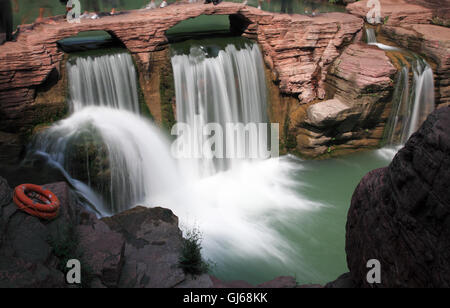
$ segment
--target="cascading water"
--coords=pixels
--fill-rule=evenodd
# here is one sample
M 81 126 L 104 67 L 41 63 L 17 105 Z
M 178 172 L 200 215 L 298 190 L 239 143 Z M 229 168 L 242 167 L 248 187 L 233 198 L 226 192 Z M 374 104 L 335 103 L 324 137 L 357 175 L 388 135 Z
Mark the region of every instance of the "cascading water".
M 130 54 L 123 52 L 119 52 L 114 54 L 92 57 L 76 57 L 73 61 L 69 61 L 67 66 L 68 74 L 70 99 L 73 111 L 77 111 L 87 106 L 106 106 L 119 109 L 128 110 L 139 113 L 139 106 L 135 68 Z
M 422 58 L 413 54 L 413 59 L 399 71 L 393 98 L 392 109 L 384 134 L 384 140 L 386 144 L 392 146 L 404 144 L 408 139 L 420 126 L 424 122 L 426 118 L 435 108 L 434 91 L 434 78 L 432 69 L 428 63 Z M 399 51 L 400 49 L 377 42 L 376 34 L 374 28 L 366 28 L 366 35 L 368 44 L 377 46 L 381 49 L 389 51 Z M 412 84 L 410 81 L 410 71 L 412 71 Z
M 172 60 L 176 92 L 177 110 L 177 123 L 185 123 L 192 128 L 198 123 L 200 127 L 207 123 L 217 123 L 224 127 L 229 123 L 241 123 L 245 125 L 252 123 L 268 123 L 266 108 L 266 89 L 261 52 L 256 44 L 246 44 L 244 48 L 238 49 L 233 45 L 226 46 L 224 50 L 220 50 L 216 56 L 211 57 L 205 49 L 200 46 L 191 47 L 189 54 L 173 55 Z M 225 170 L 238 161 L 234 160 L 220 160 L 204 159 L 199 161 L 197 172 L 201 175 L 212 175 L 218 170 Z M 247 154 L 249 153 L 250 141 L 225 132 L 224 138 L 230 143 L 238 143 L 237 147 Z M 259 149 L 258 153 L 264 153 L 268 146 L 267 138 L 261 137 L 258 145 Z M 202 138 L 201 134 L 195 134 L 192 143 L 198 147 L 202 147 Z M 227 151 L 226 144 L 223 144 L 224 151 Z M 248 155 L 241 155 L 247 159 Z
M 405 65 L 399 73 L 390 117 L 386 127 L 385 136 L 386 143 L 391 145 L 404 144 L 408 139 L 420 126 L 424 122 L 426 118 L 435 108 L 434 101 L 434 80 L 432 68 L 426 62 L 421 59 L 417 59 L 412 65 L 413 76 L 411 88 L 409 80 L 409 68 Z
M 64 167 L 72 177 L 80 179 L 102 195 L 106 209 L 101 214 L 116 213 L 139 204 L 150 206 L 160 205 L 172 209 L 180 218 L 182 227 L 189 229 L 197 225 L 205 236 L 203 244 L 205 256 L 218 261 L 229 255 L 268 258 L 286 264 L 300 258 L 287 258 L 286 253 L 290 250 L 289 246 L 270 225 L 270 218 L 275 219 L 286 210 L 313 210 L 321 204 L 303 199 L 295 190 L 297 183 L 291 179 L 290 173 L 297 168 L 289 158 L 259 160 L 241 159 L 239 163 L 233 159 L 223 166 L 204 160 L 175 160 L 171 154 L 169 143 L 159 129 L 143 117 L 120 104 L 108 104 L 107 99 L 100 107 L 88 100 L 95 96 L 80 96 L 70 117 L 57 123 L 37 138 L 34 149 L 46 154 L 53 161 Z M 210 58 L 201 52 L 202 48 L 193 48 L 188 55 L 177 55 L 172 58 L 176 87 L 177 109 L 177 120 L 195 125 L 193 117 L 201 118 L 201 122 L 234 123 L 267 122 L 265 82 L 261 55 L 257 45 L 248 43 L 243 49 L 229 45 Z M 128 87 L 132 81 L 118 78 L 119 70 L 109 70 L 110 63 L 91 58 L 89 66 L 96 62 L 99 66 L 97 80 L 118 82 L 102 83 L 105 92 L 114 92 L 114 86 Z M 90 82 L 87 77 L 80 78 L 80 67 L 71 66 L 68 70 L 78 73 L 69 75 L 69 79 L 79 77 L 80 86 L 86 88 L 85 82 Z M 227 139 L 245 144 L 247 141 L 227 135 Z M 116 62 L 121 58 L 117 56 L 109 59 Z M 76 61 L 74 66 L 79 62 L 83 68 L 86 62 Z M 261 146 L 268 146 L 265 139 Z
M 399 48 L 387 45 L 377 42 L 376 34 L 375 29 L 371 28 L 366 28 L 366 34 L 367 44 L 376 46 L 380 48 L 381 49 L 389 51 L 400 51 L 401 49 Z

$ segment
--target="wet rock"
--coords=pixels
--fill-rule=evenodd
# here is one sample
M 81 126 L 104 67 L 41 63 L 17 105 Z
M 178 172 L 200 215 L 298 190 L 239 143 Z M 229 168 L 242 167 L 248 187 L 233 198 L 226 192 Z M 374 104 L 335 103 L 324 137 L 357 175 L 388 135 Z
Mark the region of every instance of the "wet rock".
M 409 139 L 404 148 L 400 150 L 388 167 L 375 170 L 367 174 L 359 184 L 353 195 L 346 228 L 346 246 L 347 260 L 351 278 L 357 287 L 450 287 L 450 203 L 450 107 L 443 107 L 433 112 L 415 134 Z M 368 284 L 366 277 L 368 270 L 366 264 L 369 259 L 378 259 L 381 265 L 381 284 Z
M 391 26 L 386 26 L 382 27 L 382 32 L 388 37 L 404 48 L 422 55 L 426 55 L 437 64 L 434 70 L 435 76 L 435 90 L 436 104 L 442 106 L 450 105 L 450 28 L 441 26 L 420 24 L 411 24 L 413 25 Z

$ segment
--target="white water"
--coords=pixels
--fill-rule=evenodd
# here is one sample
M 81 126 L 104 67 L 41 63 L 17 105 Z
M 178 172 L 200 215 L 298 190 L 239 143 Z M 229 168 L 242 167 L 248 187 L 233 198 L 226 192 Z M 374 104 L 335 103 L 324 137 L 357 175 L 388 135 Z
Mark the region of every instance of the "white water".
M 405 144 L 411 135 L 418 129 L 435 107 L 434 90 L 434 78 L 432 68 L 424 59 L 417 57 L 409 64 L 410 68 L 406 64 L 398 74 L 397 81 L 394 93 L 392 110 L 385 133 L 385 139 L 388 145 L 394 145 Z M 366 28 L 367 43 L 371 45 L 375 45 L 384 50 L 389 51 L 400 51 L 401 49 L 395 47 L 377 43 L 375 30 L 371 28 Z M 410 70 L 413 72 L 412 83 L 410 87 Z
M 266 108 L 266 88 L 262 58 L 259 48 L 255 43 L 239 50 L 233 45 L 228 45 L 225 49 L 220 51 L 216 57 L 208 57 L 206 50 L 199 46 L 191 47 L 189 55 L 176 55 L 172 57 L 177 106 L 176 115 L 178 123 L 185 123 L 192 127 L 198 123 L 202 128 L 205 123 L 218 123 L 223 127 L 228 123 L 268 123 Z M 214 174 L 220 170 L 225 170 L 241 162 L 237 160 L 223 160 L 202 159 L 196 161 L 196 165 L 194 172 L 201 176 Z M 244 149 L 250 145 L 249 140 L 240 139 L 231 134 L 225 134 L 224 138 L 233 144 L 236 142 L 241 143 L 239 148 Z M 197 146 L 202 146 L 201 136 L 195 134 L 192 143 Z M 258 144 L 261 153 L 268 147 L 267 138 Z
M 298 258 L 286 257 L 291 249 L 284 239 L 270 226 L 269 219 L 287 210 L 310 211 L 320 207 L 320 203 L 309 201 L 295 192 L 301 184 L 291 179 L 291 173 L 300 167 L 286 158 L 251 161 L 250 160 L 228 161 L 225 169 L 220 163 L 194 160 L 176 160 L 172 158 L 168 141 L 158 128 L 138 114 L 123 109 L 131 109 L 119 104 L 108 105 L 108 99 L 99 107 L 88 101 L 74 101 L 75 112 L 68 118 L 54 125 L 39 138 L 35 145 L 38 150 L 48 154 L 52 161 L 70 170 L 67 159 L 72 153 L 71 144 L 84 133 L 99 135 L 102 142 L 106 147 L 111 181 L 109 189 L 111 204 L 103 214 L 116 213 L 139 204 L 150 206 L 162 206 L 172 209 L 180 219 L 181 226 L 185 229 L 199 228 L 204 237 L 203 247 L 205 256 L 216 260 L 232 251 L 235 256 L 260 257 L 286 263 Z M 235 122 L 262 122 L 267 120 L 264 73 L 262 66 L 262 57 L 256 44 L 239 50 L 230 45 L 215 58 L 208 58 L 193 48 L 191 55 L 175 56 L 173 61 L 177 100 L 177 120 L 191 124 L 192 118 L 198 112 L 205 122 L 216 121 L 220 123 Z M 92 59 L 88 66 L 97 64 L 109 67 L 115 60 L 120 61 L 120 57 L 110 58 L 111 63 Z M 102 72 L 98 79 L 103 81 L 110 71 L 101 67 L 95 71 Z M 84 95 L 84 91 L 76 88 L 71 93 Z M 69 67 L 70 72 L 78 72 L 81 68 Z M 87 79 L 80 79 L 80 86 L 83 87 Z M 69 78 L 77 78 L 78 74 L 69 74 Z M 106 87 L 114 87 L 116 83 L 110 82 Z M 105 80 L 120 80 L 113 76 Z M 87 63 L 77 61 L 83 68 Z M 297 264 L 301 263 L 299 256 Z
M 71 99 L 73 111 L 81 110 L 83 107 L 95 105 L 98 106 L 106 106 L 119 109 L 128 110 L 138 113 L 139 109 L 136 75 L 136 71 L 130 54 L 121 52 L 113 54 L 93 57 L 78 57 L 72 65 L 69 60 L 67 67 L 68 73 L 70 99 Z
M 376 37 L 376 33 L 374 29 L 372 28 L 366 28 L 366 32 L 367 44 L 376 46 L 381 49 L 389 51 L 399 51 L 402 49 L 395 47 L 391 46 L 380 43 L 378 43 Z

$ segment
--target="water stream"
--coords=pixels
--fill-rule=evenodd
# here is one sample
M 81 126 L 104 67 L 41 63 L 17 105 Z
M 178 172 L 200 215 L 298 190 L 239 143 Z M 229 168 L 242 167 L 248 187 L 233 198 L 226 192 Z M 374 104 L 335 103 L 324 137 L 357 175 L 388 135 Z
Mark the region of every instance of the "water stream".
M 215 262 L 212 273 L 223 279 L 243 279 L 255 284 L 282 275 L 295 275 L 299 283 L 324 283 L 347 271 L 344 248 L 346 215 L 352 192 L 363 175 L 372 169 L 388 165 L 396 150 L 385 149 L 324 161 L 305 161 L 289 156 L 266 159 L 175 159 L 169 138 L 147 118 L 139 114 L 136 72 L 129 54 L 122 52 L 91 57 L 76 57 L 68 66 L 72 114 L 38 136 L 32 145 L 33 152 L 43 155 L 54 165 L 64 169 L 67 179 L 82 190 L 91 204 L 100 203 L 97 209 L 102 215 L 110 215 L 138 205 L 170 207 L 179 218 L 182 229 L 187 231 L 197 226 L 203 234 L 204 257 Z M 176 120 L 191 125 L 215 122 L 225 125 L 229 123 L 264 123 L 268 121 L 266 92 L 262 57 L 257 45 L 247 40 L 238 44 L 226 42 L 221 47 L 211 41 L 191 42 L 188 49 L 173 47 L 172 63 L 176 90 Z M 411 118 L 417 123 L 424 110 L 419 103 L 424 100 L 429 92 L 429 69 L 424 65 L 417 68 L 414 99 L 399 99 L 420 106 L 412 108 Z M 225 134 L 225 138 L 247 146 L 249 141 Z M 193 135 L 192 144 L 200 144 L 199 136 Z M 260 147 L 267 148 L 269 142 L 263 138 Z M 412 124 L 408 124 L 408 134 L 412 132 Z

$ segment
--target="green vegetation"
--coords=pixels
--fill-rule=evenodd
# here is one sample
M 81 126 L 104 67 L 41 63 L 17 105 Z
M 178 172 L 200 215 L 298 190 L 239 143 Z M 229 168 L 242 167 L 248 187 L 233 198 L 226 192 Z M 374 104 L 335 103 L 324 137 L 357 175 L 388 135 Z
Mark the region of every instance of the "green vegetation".
M 170 60 L 161 68 L 160 75 L 160 93 L 161 105 L 162 127 L 170 133 L 171 128 L 176 122 L 174 113 L 175 97 L 175 90 L 172 67 Z
M 179 258 L 179 267 L 183 269 L 186 274 L 196 275 L 200 275 L 208 272 L 211 266 L 209 262 L 205 261 L 202 257 L 201 252 L 202 247 L 201 244 L 202 240 L 202 236 L 200 232 L 196 227 L 192 230 L 187 232 L 186 236 L 183 240 L 183 244 L 180 257 Z

